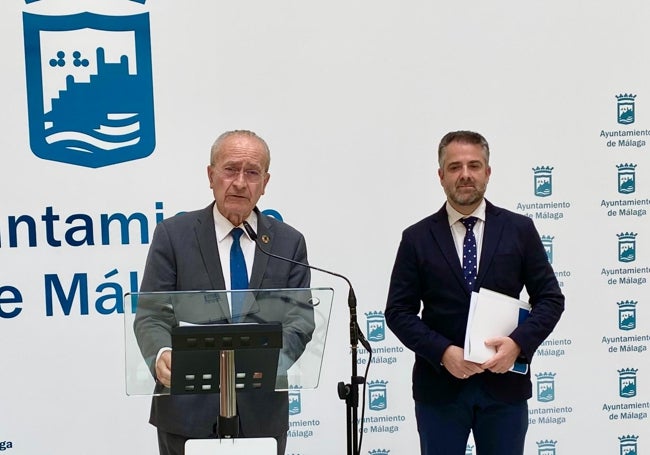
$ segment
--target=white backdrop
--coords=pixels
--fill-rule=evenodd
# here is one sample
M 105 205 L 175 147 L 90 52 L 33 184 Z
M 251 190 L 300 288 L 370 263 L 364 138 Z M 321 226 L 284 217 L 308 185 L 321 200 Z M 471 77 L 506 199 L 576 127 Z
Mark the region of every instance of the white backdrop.
M 156 218 L 208 205 L 212 201 L 205 170 L 212 140 L 224 130 L 239 128 L 252 129 L 267 140 L 272 150 L 271 180 L 259 207 L 276 210 L 307 237 L 311 264 L 347 275 L 355 285 L 362 328 L 373 328 L 376 363 L 370 368 L 374 405 L 367 405 L 363 452 L 377 455 L 418 453 L 410 387 L 411 356 L 383 325 L 382 317 L 391 267 L 402 229 L 441 207 L 444 196 L 437 181 L 436 144 L 443 134 L 452 129 L 474 129 L 485 135 L 491 144 L 493 173 L 487 197 L 496 204 L 534 217 L 567 298 L 567 308 L 560 325 L 532 363 L 534 391 L 526 455 L 650 453 L 647 413 L 650 407 L 649 330 L 647 279 L 650 274 L 650 233 L 646 220 L 650 197 L 648 58 L 650 6 L 645 1 L 529 2 L 498 0 L 493 2 L 365 1 L 358 2 L 109 0 L 5 0 L 0 7 L 0 45 L 3 67 L 0 203 L 0 449 L 12 454 L 157 453 L 154 429 L 147 424 L 149 399 L 124 393 L 123 330 L 118 296 L 137 285 Z M 149 13 L 155 144 L 149 155 L 97 168 L 39 157 L 29 139 L 39 132 L 29 120 L 28 99 L 37 87 L 26 83 L 35 70 L 26 53 L 23 13 L 64 17 L 86 11 L 109 17 Z M 335 287 L 334 310 L 320 388 L 298 392 L 287 454 L 299 455 L 345 452 L 345 405 L 336 396 L 336 383 L 350 380 L 346 284 L 315 271 L 312 285 Z M 132 224 L 128 241 L 122 242 L 116 226 L 102 236 L 102 215 L 141 213 L 146 222 L 144 239 Z M 70 302 L 68 315 L 56 294 L 57 283 Z M 88 312 L 84 312 L 83 280 L 87 280 Z M 616 95 L 636 95 L 621 106 Z M 532 169 L 551 168 L 541 179 Z M 29 222 L 35 234 L 30 245 Z

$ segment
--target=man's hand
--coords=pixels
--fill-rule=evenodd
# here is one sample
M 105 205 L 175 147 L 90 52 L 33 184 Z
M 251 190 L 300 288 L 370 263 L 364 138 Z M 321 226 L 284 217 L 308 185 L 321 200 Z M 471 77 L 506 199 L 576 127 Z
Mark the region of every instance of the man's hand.
M 442 358 L 442 364 L 454 377 L 461 379 L 466 379 L 475 374 L 481 373 L 485 370 L 482 366 L 476 363 L 464 360 L 464 351 L 461 347 L 450 345 L 444 352 Z
M 156 379 L 166 387 L 169 388 L 171 385 L 171 350 L 167 350 L 162 352 L 156 363 Z
M 485 345 L 489 347 L 494 347 L 496 351 L 495 355 L 480 366 L 494 373 L 504 373 L 508 372 L 515 362 L 521 351 L 520 347 L 509 337 L 496 337 L 485 340 Z

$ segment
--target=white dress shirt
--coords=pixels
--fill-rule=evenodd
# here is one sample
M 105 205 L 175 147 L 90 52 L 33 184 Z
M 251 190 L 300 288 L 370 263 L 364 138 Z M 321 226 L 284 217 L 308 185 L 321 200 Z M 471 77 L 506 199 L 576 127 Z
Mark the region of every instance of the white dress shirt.
M 215 230 L 219 254 L 226 290 L 231 290 L 230 269 L 230 249 L 232 245 L 233 239 L 230 233 L 235 226 L 219 212 L 215 204 L 213 210 L 213 215 L 215 223 Z M 255 252 L 255 244 L 249 236 L 242 224 L 240 226 L 244 232 L 240 239 L 240 243 L 246 263 L 249 282 L 250 280 Z M 257 231 L 257 214 L 253 211 L 246 220 L 256 233 Z M 171 347 L 164 347 L 159 350 L 155 361 L 157 361 L 163 352 L 171 349 Z M 230 309 L 232 315 L 232 307 Z
M 474 226 L 473 231 L 476 239 L 477 251 L 477 274 L 481 255 L 482 243 L 485 221 L 486 204 L 484 198 L 474 212 L 469 215 L 464 215 L 453 208 L 449 202 L 446 203 L 447 216 L 461 266 L 463 262 L 463 244 L 465 235 L 467 230 L 460 220 L 467 217 L 473 216 L 479 219 Z
M 231 290 L 230 269 L 230 250 L 232 245 L 233 239 L 230 233 L 236 227 L 240 227 L 244 232 L 240 239 L 240 243 L 246 263 L 248 277 L 250 282 L 255 252 L 255 243 L 248 235 L 242 224 L 239 226 L 233 226 L 232 223 L 219 212 L 215 203 L 213 210 L 213 214 L 215 222 L 215 230 L 219 254 L 225 285 L 225 289 Z M 253 210 L 246 220 L 256 233 L 257 231 L 257 215 Z

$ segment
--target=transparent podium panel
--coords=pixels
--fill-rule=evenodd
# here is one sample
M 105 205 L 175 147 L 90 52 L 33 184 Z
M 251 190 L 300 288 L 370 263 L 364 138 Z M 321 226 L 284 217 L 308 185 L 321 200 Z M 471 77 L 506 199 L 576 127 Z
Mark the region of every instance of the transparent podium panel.
M 136 312 L 124 314 L 126 395 L 159 395 L 193 393 L 218 393 L 222 381 L 231 381 L 223 375 L 225 358 L 234 372 L 234 384 L 224 384 L 240 393 L 298 388 L 311 389 L 318 387 L 333 298 L 333 288 L 306 288 L 302 289 L 268 289 L 225 291 L 191 291 L 130 293 L 126 295 Z M 166 388 L 155 380 L 155 360 L 163 349 L 172 349 L 172 388 Z

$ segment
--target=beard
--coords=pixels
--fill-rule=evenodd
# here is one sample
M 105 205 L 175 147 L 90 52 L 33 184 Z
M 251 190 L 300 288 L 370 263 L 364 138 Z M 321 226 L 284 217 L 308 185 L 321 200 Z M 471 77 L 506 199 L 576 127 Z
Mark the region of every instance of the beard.
M 468 187 L 465 187 L 461 190 L 455 187 L 451 188 L 445 188 L 445 192 L 449 200 L 458 206 L 471 206 L 481 201 L 484 196 L 486 189 L 486 185 L 478 186 L 474 185 L 473 189 L 470 191 Z

